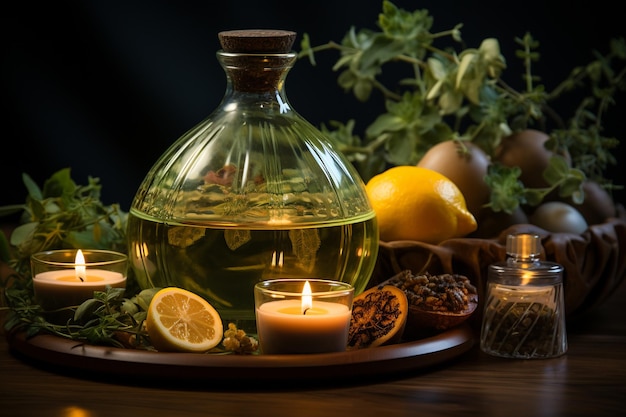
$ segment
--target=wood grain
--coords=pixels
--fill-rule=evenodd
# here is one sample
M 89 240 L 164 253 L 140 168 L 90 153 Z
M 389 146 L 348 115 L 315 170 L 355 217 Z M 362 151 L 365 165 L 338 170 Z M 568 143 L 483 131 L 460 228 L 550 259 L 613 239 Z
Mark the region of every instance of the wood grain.
M 491 357 L 481 352 L 477 347 L 450 361 L 431 368 L 380 378 L 361 378 L 355 381 L 338 383 L 332 379 L 311 386 L 300 382 L 280 385 L 266 384 L 244 388 L 211 383 L 144 383 L 139 385 L 121 378 L 101 378 L 96 375 L 66 372 L 37 364 L 10 351 L 3 336 L 0 342 L 0 416 L 14 417 L 29 416 L 47 417 L 68 416 L 94 417 L 120 415 L 161 417 L 182 416 L 268 416 L 277 417 L 342 416 L 429 416 L 625 416 L 624 399 L 626 395 L 626 316 L 622 301 L 626 295 L 626 285 L 622 286 L 605 304 L 579 318 L 568 323 L 569 352 L 563 357 L 544 360 L 513 360 Z

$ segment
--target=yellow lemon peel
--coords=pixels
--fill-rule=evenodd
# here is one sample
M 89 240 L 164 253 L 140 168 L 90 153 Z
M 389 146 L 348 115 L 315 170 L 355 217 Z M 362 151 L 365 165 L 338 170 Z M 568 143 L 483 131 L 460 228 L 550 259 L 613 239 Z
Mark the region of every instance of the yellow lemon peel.
M 467 208 L 463 194 L 453 182 L 443 175 L 431 169 L 414 166 L 395 166 L 371 178 L 366 185 L 368 197 L 378 219 L 380 239 L 384 241 L 407 240 L 420 241 L 432 244 L 437 244 L 449 238 L 462 237 L 476 230 L 477 221 Z

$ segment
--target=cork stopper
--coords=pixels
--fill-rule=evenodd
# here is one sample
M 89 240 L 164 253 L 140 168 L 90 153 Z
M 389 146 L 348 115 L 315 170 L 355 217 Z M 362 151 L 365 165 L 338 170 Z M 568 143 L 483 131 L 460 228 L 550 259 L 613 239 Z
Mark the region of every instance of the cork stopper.
M 223 50 L 230 53 L 285 53 L 290 52 L 294 43 L 297 33 L 292 31 L 280 30 L 252 29 L 248 30 L 235 30 L 219 32 L 218 37 Z

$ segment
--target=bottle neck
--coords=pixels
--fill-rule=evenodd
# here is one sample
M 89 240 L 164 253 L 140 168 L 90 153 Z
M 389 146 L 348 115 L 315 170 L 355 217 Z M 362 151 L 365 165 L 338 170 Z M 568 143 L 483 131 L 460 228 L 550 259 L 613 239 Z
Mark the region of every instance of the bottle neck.
M 269 93 L 280 92 L 283 90 L 286 77 L 289 71 L 293 66 L 297 58 L 297 54 L 293 52 L 281 54 L 260 54 L 230 53 L 218 50 L 217 55 L 218 60 L 226 72 L 228 88 L 231 92 L 254 93 Z
M 521 268 L 526 269 L 534 267 L 540 265 L 541 261 L 539 257 L 535 255 L 521 256 L 517 254 L 508 254 L 507 261 L 506 259 L 507 266 L 514 268 Z

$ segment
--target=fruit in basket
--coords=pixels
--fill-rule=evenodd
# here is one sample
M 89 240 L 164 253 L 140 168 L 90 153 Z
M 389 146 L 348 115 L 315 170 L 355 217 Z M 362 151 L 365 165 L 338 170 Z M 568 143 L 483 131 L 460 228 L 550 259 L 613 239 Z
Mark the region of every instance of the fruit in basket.
M 405 333 L 405 337 L 410 339 L 421 332 L 432 330 L 442 331 L 457 326 L 465 321 L 471 316 L 478 306 L 478 300 L 477 289 L 466 276 L 458 274 L 446 274 L 432 275 L 428 273 L 415 275 L 409 270 L 404 270 L 386 281 L 382 284 L 395 286 L 406 293 L 409 304 L 409 313 Z
M 537 188 L 544 188 L 550 185 L 543 176 L 543 173 L 550 164 L 550 158 L 556 153 L 546 147 L 546 144 L 550 138 L 546 133 L 533 129 L 525 129 L 504 137 L 495 150 L 494 160 L 508 167 L 518 167 L 521 169 L 519 179 L 526 187 Z M 571 158 L 566 154 L 562 155 L 566 160 L 567 164 L 571 167 Z
M 397 287 L 389 285 L 381 285 L 369 289 L 355 297 L 353 301 L 352 313 L 348 341 L 348 350 L 380 346 L 399 342 L 403 335 L 407 320 L 408 308 L 407 295 Z
M 449 238 L 465 236 L 475 230 L 477 226 L 475 218 L 467 209 L 464 197 L 460 190 L 450 179 L 431 169 L 414 166 L 397 166 L 389 169 L 373 177 L 366 185 L 366 191 L 378 219 L 380 239 L 384 241 L 401 240 L 415 240 L 436 244 Z
M 588 228 L 588 224 L 582 214 L 571 205 L 558 201 L 550 201 L 540 205 L 534 210 L 529 219 L 531 223 L 551 232 L 566 233 L 581 234 Z
M 431 147 L 418 162 L 417 166 L 434 170 L 442 174 L 455 183 L 463 195 L 466 201 L 467 208 L 477 219 L 483 205 L 489 202 L 490 190 L 484 179 L 490 162 L 489 157 L 482 149 L 472 142 L 455 140 L 446 140 Z
M 217 311 L 203 298 L 190 291 L 175 287 L 168 287 L 160 290 L 153 297 L 148 308 L 146 320 L 146 329 L 153 345 L 158 351 L 175 352 L 205 352 L 215 347 L 222 341 L 223 331 L 223 323 Z

